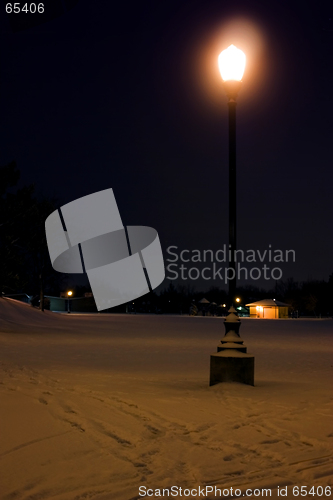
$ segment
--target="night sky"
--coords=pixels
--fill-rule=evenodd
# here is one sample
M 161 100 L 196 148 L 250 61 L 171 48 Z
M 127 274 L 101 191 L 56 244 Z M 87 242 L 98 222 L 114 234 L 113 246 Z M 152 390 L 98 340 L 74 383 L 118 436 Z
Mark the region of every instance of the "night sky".
M 333 5 L 321 2 L 162 0 L 136 3 L 80 0 L 76 7 L 54 20 L 20 32 L 12 32 L 3 3 L 0 20 L 1 40 L 0 78 L 1 128 L 0 165 L 15 160 L 21 173 L 21 184 L 35 183 L 38 192 L 58 198 L 60 206 L 77 198 L 108 188 L 113 188 L 124 225 L 149 225 L 158 231 L 165 257 L 170 244 L 181 249 L 218 249 L 228 244 L 228 128 L 227 101 L 217 63 L 218 54 L 232 43 L 246 52 L 247 64 L 237 106 L 238 249 L 295 249 L 297 261 L 288 265 L 280 264 L 284 280 L 292 276 L 296 280 L 327 279 L 333 271 L 332 202 L 333 181 L 332 164 L 333 118 Z M 223 286 L 220 280 L 177 281 L 181 284 L 199 287 Z M 243 283 L 271 288 L 275 282 L 262 280 Z

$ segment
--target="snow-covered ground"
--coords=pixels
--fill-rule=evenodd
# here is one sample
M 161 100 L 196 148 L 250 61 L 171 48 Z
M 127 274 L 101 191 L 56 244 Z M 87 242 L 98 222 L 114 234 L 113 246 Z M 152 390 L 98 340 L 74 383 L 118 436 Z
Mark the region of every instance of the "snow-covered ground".
M 59 315 L 48 312 L 43 313 L 9 299 L 0 299 L 0 399 L 0 500 L 106 500 L 113 499 L 126 500 L 138 498 L 140 485 L 154 489 L 175 486 L 192 489 L 208 485 L 220 488 L 273 488 L 288 484 L 288 498 L 295 498 L 291 491 L 293 485 L 324 486 L 333 484 L 332 373 L 333 320 L 260 320 L 242 319 L 241 332 L 250 353 L 255 354 L 255 387 L 230 383 L 208 387 L 210 357 L 224 333 L 223 320 L 219 318 L 140 315 Z M 280 498 L 274 490 L 271 498 Z

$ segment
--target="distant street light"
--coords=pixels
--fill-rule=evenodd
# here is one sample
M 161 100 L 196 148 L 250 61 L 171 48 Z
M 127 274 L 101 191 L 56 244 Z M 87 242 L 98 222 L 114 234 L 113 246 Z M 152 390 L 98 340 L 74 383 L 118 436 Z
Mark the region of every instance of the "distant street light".
M 228 98 L 229 118 L 229 242 L 231 253 L 231 258 L 228 266 L 233 270 L 233 275 L 229 281 L 229 299 L 232 306 L 236 290 L 236 264 L 235 260 L 236 240 L 236 103 L 236 99 L 241 86 L 241 80 L 244 73 L 246 61 L 246 57 L 244 53 L 233 45 L 230 45 L 226 50 L 222 51 L 218 58 L 218 62 L 221 75 L 224 82 L 224 87 Z
M 238 303 L 240 302 L 240 298 L 238 296 L 236 299 L 237 304 Z
M 67 313 L 70 313 L 70 303 L 69 296 L 70 298 L 73 294 L 73 293 L 72 291 L 68 291 L 67 293 L 68 299 L 68 306 Z

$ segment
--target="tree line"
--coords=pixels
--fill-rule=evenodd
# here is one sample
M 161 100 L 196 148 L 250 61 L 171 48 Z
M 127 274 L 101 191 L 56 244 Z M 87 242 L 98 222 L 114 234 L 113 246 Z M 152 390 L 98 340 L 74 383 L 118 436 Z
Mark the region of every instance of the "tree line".
M 282 281 L 277 282 L 272 289 L 268 290 L 249 285 L 237 288 L 237 295 L 240 299 L 239 306 L 244 306 L 249 303 L 265 299 L 274 299 L 289 304 L 289 313 L 297 312 L 297 316 L 328 317 L 333 317 L 333 272 L 327 280 L 314 280 L 297 282 L 292 278 Z M 199 301 L 204 298 L 208 300 L 210 304 L 215 303 L 217 307 L 225 304 L 228 308 L 229 303 L 227 290 L 216 287 L 212 287 L 206 291 L 200 291 L 190 286 L 174 286 L 172 283 L 158 295 L 153 292 L 136 300 L 134 304 L 136 308 L 139 312 L 145 312 L 148 308 L 153 309 L 155 308 L 162 313 L 187 314 L 193 304 L 200 308 Z M 218 308 L 214 306 L 213 309 L 215 312 Z M 224 314 L 227 308 L 223 308 Z
M 35 185 L 32 184 L 18 188 L 20 173 L 14 160 L 8 164 L 0 167 L 0 291 L 2 295 L 28 292 L 35 297 L 35 301 L 39 303 L 40 310 L 44 310 L 44 293 L 59 293 L 63 279 L 62 275 L 53 270 L 48 253 L 45 231 L 45 220 L 56 208 L 57 200 L 36 193 Z

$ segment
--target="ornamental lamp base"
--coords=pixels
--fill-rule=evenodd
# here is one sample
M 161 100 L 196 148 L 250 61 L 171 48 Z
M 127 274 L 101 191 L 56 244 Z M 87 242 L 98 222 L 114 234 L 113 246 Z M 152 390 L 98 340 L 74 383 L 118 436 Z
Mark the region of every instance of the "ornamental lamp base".
M 228 349 L 212 354 L 210 357 L 210 386 L 223 382 L 237 382 L 254 386 L 254 361 L 255 359 L 253 355 L 245 353 L 235 349 Z

